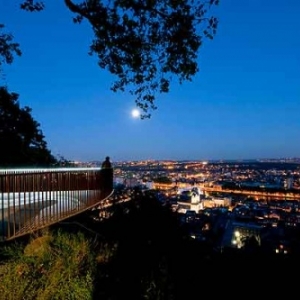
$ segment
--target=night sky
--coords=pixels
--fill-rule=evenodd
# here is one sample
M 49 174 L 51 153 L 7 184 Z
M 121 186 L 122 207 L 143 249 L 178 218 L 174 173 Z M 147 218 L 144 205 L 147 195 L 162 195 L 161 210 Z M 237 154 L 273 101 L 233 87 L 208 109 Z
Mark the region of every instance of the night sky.
M 131 111 L 135 106 L 134 99 L 127 93 L 114 93 L 109 89 L 115 77 L 97 66 L 97 59 L 88 55 L 89 46 L 93 36 L 89 24 L 73 24 L 72 15 L 65 7 L 63 1 L 46 1 L 46 10 L 39 13 L 28 13 L 18 9 L 19 0 L 0 0 L 0 23 L 6 24 L 6 31 L 13 33 L 16 41 L 20 43 L 23 55 L 16 58 L 13 64 L 4 68 L 5 76 L 0 79 L 0 83 L 8 86 L 9 91 L 19 93 L 20 106 L 30 105 L 34 117 L 40 124 L 49 147 L 54 155 L 61 155 L 68 159 L 82 161 L 101 160 L 108 154 L 113 161 L 151 159 L 197 159 L 201 160 L 218 159 L 241 159 L 295 157 L 300 155 L 300 0 L 220 0 L 220 5 L 213 10 L 219 21 L 219 26 L 215 40 L 205 40 L 199 54 L 200 71 L 194 79 L 181 85 L 174 81 L 168 94 L 158 95 L 156 104 L 159 108 L 153 112 L 150 119 L 142 120 L 131 117 Z

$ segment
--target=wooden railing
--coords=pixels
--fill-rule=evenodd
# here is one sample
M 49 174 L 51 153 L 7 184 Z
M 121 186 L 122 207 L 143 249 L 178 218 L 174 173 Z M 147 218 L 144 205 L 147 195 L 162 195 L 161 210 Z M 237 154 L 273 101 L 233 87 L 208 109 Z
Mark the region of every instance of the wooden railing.
M 85 168 L 65 168 L 61 169 L 20 169 L 0 170 L 0 241 L 4 241 L 9 240 L 45 227 L 80 213 L 100 204 L 113 193 L 113 169 Z

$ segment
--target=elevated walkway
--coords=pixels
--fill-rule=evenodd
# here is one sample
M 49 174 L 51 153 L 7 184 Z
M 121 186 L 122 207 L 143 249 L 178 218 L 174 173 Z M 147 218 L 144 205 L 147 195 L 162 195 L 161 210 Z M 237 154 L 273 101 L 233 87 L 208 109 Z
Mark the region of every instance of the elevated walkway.
M 56 223 L 99 205 L 104 204 L 106 200 L 113 194 L 113 169 L 87 168 L 61 168 L 59 169 L 8 169 L 4 170 L 0 169 L 0 241 L 10 240 Z

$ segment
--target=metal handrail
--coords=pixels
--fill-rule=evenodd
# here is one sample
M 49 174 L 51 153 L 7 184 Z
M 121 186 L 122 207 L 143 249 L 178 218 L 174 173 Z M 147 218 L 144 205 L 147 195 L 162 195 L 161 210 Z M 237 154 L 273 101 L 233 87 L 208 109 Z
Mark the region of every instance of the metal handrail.
M 45 227 L 80 213 L 86 210 L 98 205 L 112 194 L 113 190 L 113 169 L 87 168 L 58 168 L 56 169 L 0 169 L 0 241 L 10 240 L 20 236 Z

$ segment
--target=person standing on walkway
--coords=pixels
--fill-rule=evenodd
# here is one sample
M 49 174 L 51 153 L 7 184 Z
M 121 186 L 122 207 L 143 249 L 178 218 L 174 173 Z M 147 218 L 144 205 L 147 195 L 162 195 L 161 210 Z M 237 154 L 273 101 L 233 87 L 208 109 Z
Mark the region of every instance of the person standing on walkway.
M 108 196 L 108 194 L 112 192 L 113 188 L 113 169 L 111 161 L 109 156 L 107 156 L 101 165 L 101 172 L 99 172 L 99 179 L 100 189 L 103 194 L 102 196 L 104 197 Z
M 108 155 L 103 162 L 101 167 L 103 168 L 101 169 L 111 169 L 112 167 L 112 165 L 110 161 L 110 157 Z

